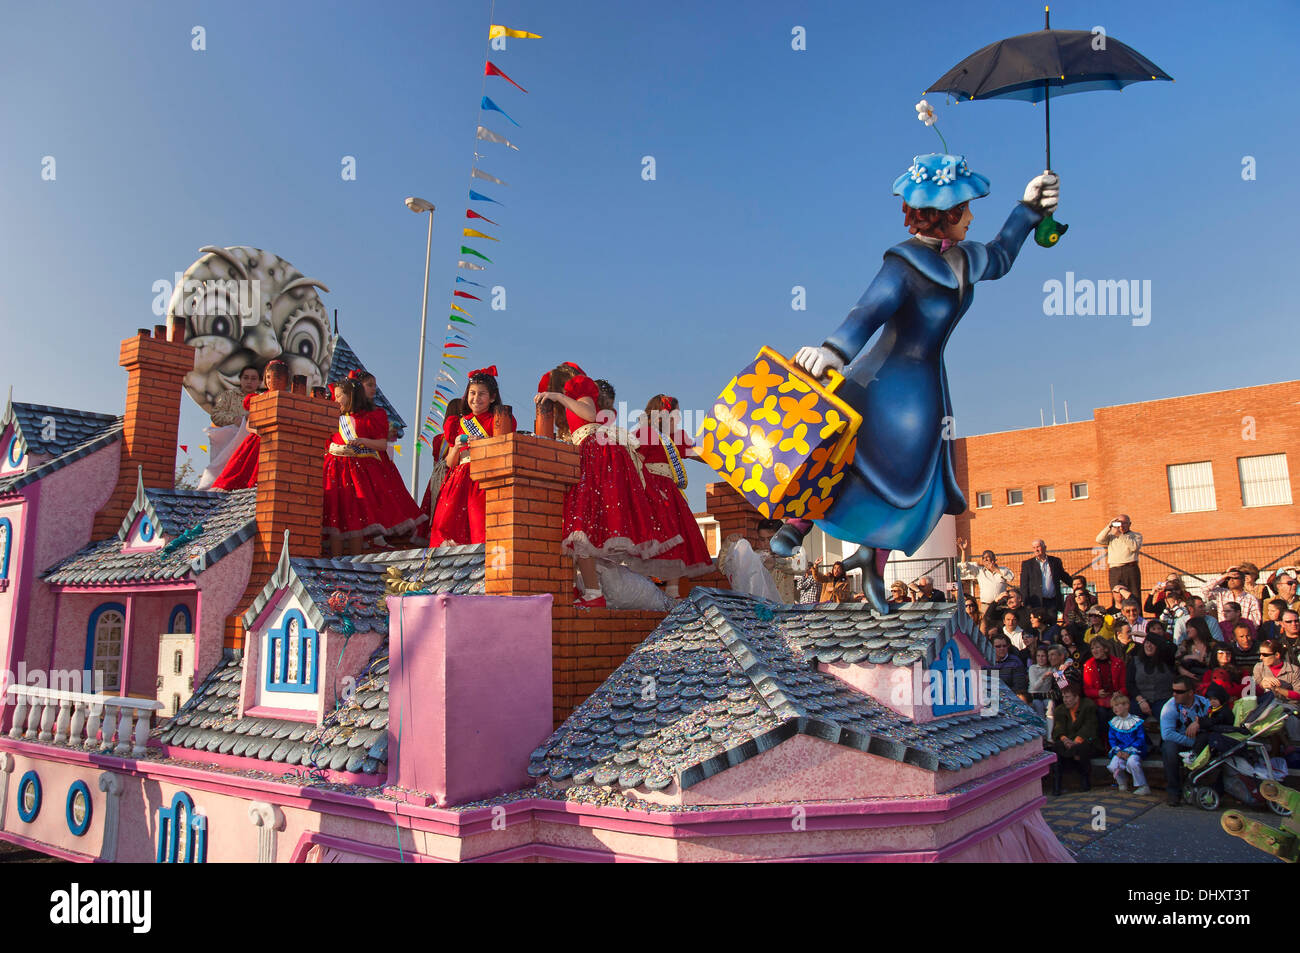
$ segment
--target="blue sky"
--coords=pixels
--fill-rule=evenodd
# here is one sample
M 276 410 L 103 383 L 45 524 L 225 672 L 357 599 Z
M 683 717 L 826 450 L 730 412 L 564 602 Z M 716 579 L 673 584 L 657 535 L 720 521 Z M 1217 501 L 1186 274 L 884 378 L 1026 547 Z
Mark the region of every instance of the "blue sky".
M 763 343 L 790 352 L 831 332 L 869 284 L 885 248 L 907 237 L 890 184 L 916 154 L 939 150 L 939 138 L 914 119 L 921 90 L 964 56 L 995 39 L 1041 27 L 1041 3 L 736 2 L 643 4 L 500 0 L 490 20 L 545 35 L 490 54 L 529 94 L 491 77 L 486 90 L 522 127 L 489 113 L 484 122 L 522 150 L 483 143 L 481 167 L 511 186 L 477 185 L 505 206 L 474 206 L 500 223 L 501 243 L 472 242 L 496 261 L 471 279 L 507 287 L 507 310 L 480 308 L 467 367 L 498 364 L 506 398 L 524 413 L 540 371 L 568 359 L 611 381 L 634 408 L 659 390 L 702 408 Z M 344 333 L 406 418 L 412 417 L 426 225 L 401 204 L 412 193 L 437 204 L 431 279 L 431 368 L 436 368 L 466 208 L 490 3 L 43 3 L 9 7 L 1 33 L 0 170 L 0 380 L 21 400 L 107 411 L 122 408 L 125 376 L 116 365 L 118 340 L 154 323 L 152 283 L 190 265 L 202 245 L 248 244 L 275 252 L 328 285 Z M 1009 277 L 984 286 L 948 344 L 946 359 L 959 436 L 1037 426 L 1051 386 L 1079 420 L 1098 406 L 1296 378 L 1296 297 L 1282 283 L 1296 268 L 1287 214 L 1300 203 L 1291 95 L 1300 10 L 1294 2 L 1254 2 L 1242 13 L 1215 3 L 1064 2 L 1053 6 L 1054 27 L 1104 30 L 1146 54 L 1177 80 L 1063 98 L 1053 105 L 1053 164 L 1063 180 L 1059 217 L 1073 228 L 1051 251 L 1029 244 Z M 1008 101 L 951 105 L 932 95 L 947 143 L 994 183 L 991 196 L 976 203 L 972 237 L 988 240 L 1043 162 L 1042 108 Z M 1151 320 L 1044 315 L 1044 282 L 1076 278 L 1151 281 Z M 186 398 L 180 440 L 195 449 L 206 419 Z M 708 471 L 695 467 L 691 500 L 699 506 Z M 791 311 L 793 286 L 807 288 L 807 311 Z M 356 156 L 357 180 L 341 179 L 343 156 Z M 56 181 L 41 181 L 42 157 L 56 158 Z M 207 50 L 191 50 L 193 26 L 205 27 Z M 793 27 L 805 27 L 807 50 L 791 50 Z M 1257 179 L 1242 180 L 1243 156 L 1255 157 Z M 655 157 L 657 179 L 641 178 L 645 155 Z

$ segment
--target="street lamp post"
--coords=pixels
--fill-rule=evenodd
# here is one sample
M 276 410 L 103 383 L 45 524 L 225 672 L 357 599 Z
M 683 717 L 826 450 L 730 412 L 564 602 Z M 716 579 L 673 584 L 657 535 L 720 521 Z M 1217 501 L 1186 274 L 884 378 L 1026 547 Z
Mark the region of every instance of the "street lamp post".
M 418 447 L 423 425 L 423 379 L 425 363 L 425 343 L 426 337 L 428 292 L 434 205 L 428 201 L 415 197 L 407 197 L 405 201 L 406 206 L 416 214 L 429 213 L 428 234 L 426 245 L 426 261 L 417 378 L 417 405 L 413 424 L 414 430 L 414 439 L 412 443 L 412 496 L 419 498 L 419 456 Z

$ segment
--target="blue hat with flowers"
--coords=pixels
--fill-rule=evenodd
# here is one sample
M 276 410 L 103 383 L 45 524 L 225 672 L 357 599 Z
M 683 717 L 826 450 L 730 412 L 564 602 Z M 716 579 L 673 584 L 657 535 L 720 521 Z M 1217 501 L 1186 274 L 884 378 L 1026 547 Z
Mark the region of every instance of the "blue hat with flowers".
M 893 185 L 893 194 L 902 196 L 905 202 L 913 208 L 930 208 L 946 210 L 973 199 L 987 196 L 991 190 L 989 180 L 984 176 L 971 172 L 963 155 L 932 153 L 915 157 L 910 168 L 896 179 Z

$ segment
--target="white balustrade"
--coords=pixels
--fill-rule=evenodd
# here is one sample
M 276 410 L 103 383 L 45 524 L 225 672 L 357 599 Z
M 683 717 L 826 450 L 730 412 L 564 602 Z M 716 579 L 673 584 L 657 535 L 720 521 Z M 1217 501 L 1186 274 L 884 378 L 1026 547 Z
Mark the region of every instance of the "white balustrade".
M 163 708 L 162 703 L 155 700 L 71 692 L 12 684 L 7 692 L 16 702 L 10 738 L 115 754 L 120 757 L 141 757 L 145 754 L 153 713 Z

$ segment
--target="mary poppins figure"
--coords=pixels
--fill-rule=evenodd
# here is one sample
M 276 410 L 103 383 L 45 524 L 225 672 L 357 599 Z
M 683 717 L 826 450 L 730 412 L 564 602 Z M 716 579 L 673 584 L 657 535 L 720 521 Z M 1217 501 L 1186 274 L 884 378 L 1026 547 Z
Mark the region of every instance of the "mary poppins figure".
M 859 544 L 860 550 L 844 561 L 846 569 L 862 568 L 866 595 L 881 614 L 889 610 L 881 574 L 890 550 L 917 551 L 944 513 L 961 514 L 967 505 L 955 479 L 951 442 L 955 432 L 942 352 L 950 334 L 972 303 L 974 282 L 1005 276 L 1029 232 L 1058 204 L 1058 176 L 1048 172 L 1032 179 L 995 240 L 985 243 L 964 240 L 971 220 L 970 201 L 989 194 L 989 180 L 969 170 L 963 156 L 938 153 L 915 157 L 912 166 L 894 182 L 893 193 L 904 198 L 905 223 L 914 237 L 887 250 L 881 270 L 841 326 L 818 347 L 803 347 L 795 354 L 795 363 L 819 379 L 829 369 L 844 370 L 845 380 L 836 393 L 863 415 L 854 458 L 825 517 L 817 522 L 828 535 Z M 811 521 L 790 519 L 770 542 L 773 553 L 790 556 L 813 525 Z M 883 325 L 883 333 L 873 347 L 859 358 L 860 350 Z

